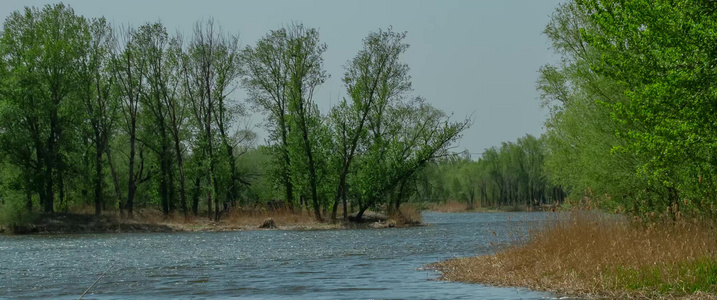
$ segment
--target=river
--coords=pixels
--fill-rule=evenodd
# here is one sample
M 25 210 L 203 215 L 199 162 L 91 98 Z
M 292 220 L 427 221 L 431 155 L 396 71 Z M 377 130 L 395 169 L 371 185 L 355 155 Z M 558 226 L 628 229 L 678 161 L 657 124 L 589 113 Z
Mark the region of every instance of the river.
M 424 265 L 456 256 L 472 256 L 492 252 L 489 242 L 504 244 L 509 242 L 509 232 L 534 226 L 546 218 L 544 213 L 441 213 L 426 212 L 423 217 L 428 226 L 363 230 L 284 231 L 277 230 L 185 233 L 148 233 L 22 236 L 0 236 L 0 298 L 38 298 L 77 299 L 102 273 L 106 272 L 84 299 L 311 299 L 547 299 L 554 295 L 520 289 L 435 281 L 438 274 L 434 271 L 421 269 Z

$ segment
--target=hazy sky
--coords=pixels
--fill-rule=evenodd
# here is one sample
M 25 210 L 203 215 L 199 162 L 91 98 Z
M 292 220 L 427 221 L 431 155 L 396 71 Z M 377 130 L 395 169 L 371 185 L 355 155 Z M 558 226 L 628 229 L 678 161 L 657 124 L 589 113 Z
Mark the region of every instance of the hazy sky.
M 76 13 L 89 17 L 105 16 L 112 23 L 137 25 L 147 22 L 161 20 L 172 34 L 178 30 L 189 35 L 194 21 L 212 16 L 227 32 L 238 32 L 243 45 L 252 45 L 269 31 L 294 21 L 303 22 L 305 26 L 318 28 L 322 39 L 328 46 L 325 56 L 325 68 L 331 76 L 315 95 L 315 99 L 324 113 L 337 101 L 337 97 L 346 96 L 341 81 L 344 63 L 355 55 L 361 47 L 362 39 L 371 31 L 392 26 L 397 31 L 408 31 L 407 41 L 411 46 L 403 59 L 410 65 L 414 90 L 412 96 L 424 96 L 429 102 L 460 119 L 473 114 L 476 123 L 464 134 L 455 151 L 467 149 L 476 155 L 503 141 L 513 141 L 527 133 L 538 135 L 543 132 L 543 123 L 547 113 L 540 108 L 535 84 L 539 67 L 556 59 L 549 49 L 549 44 L 542 31 L 560 0 L 528 0 L 420 1 L 414 0 L 354 1 L 322 0 L 216 1 L 210 0 L 192 1 L 123 0 L 119 1 L 71 0 L 63 2 L 74 8 Z M 27 5 L 40 6 L 57 1 L 28 1 L 2 0 L 0 4 L 0 14 L 3 18 Z M 260 123 L 263 119 L 257 115 L 252 118 L 253 123 Z M 243 93 L 236 96 L 243 100 Z

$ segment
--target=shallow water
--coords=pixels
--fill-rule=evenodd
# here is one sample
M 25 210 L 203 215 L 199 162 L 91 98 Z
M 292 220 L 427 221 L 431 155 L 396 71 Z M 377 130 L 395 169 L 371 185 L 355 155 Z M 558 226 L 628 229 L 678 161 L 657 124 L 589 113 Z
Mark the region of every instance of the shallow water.
M 509 232 L 534 226 L 546 218 L 544 213 L 424 213 L 424 221 L 430 226 L 367 230 L 282 231 L 275 230 L 230 232 L 113 234 L 30 236 L 0 236 L 0 298 L 46 298 L 77 299 L 103 272 L 107 271 L 84 299 L 152 299 L 163 298 L 186 299 L 422 299 L 538 299 L 553 298 L 550 294 L 519 289 L 436 281 L 436 271 L 420 269 L 426 264 L 457 256 L 470 256 L 492 252 L 489 242 L 496 244 L 509 243 Z

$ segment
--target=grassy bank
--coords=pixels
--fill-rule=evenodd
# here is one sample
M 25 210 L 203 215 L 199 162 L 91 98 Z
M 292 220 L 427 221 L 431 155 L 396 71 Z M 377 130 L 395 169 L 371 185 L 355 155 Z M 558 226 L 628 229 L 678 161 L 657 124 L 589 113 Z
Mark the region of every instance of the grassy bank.
M 263 209 L 231 210 L 224 213 L 220 221 L 216 222 L 205 217 L 185 216 L 178 214 L 163 215 L 161 211 L 150 209 L 136 211 L 132 219 L 122 217 L 116 212 L 106 212 L 99 216 L 93 216 L 91 208 L 75 210 L 71 213 L 21 215 L 20 223 L 6 220 L 4 225 L 0 224 L 0 233 L 20 234 L 91 233 L 144 232 L 183 232 L 206 231 L 227 231 L 273 229 L 284 230 L 311 230 L 357 228 L 380 228 L 413 226 L 421 224 L 420 212 L 408 204 L 398 212 L 386 215 L 384 220 L 377 222 L 356 223 L 343 221 L 334 222 L 326 221 L 321 222 L 316 220 L 312 212 L 292 212 L 288 210 L 269 210 Z
M 679 297 L 715 299 L 717 294 L 717 230 L 712 226 L 699 222 L 685 220 L 646 225 L 615 216 L 586 212 L 569 212 L 559 214 L 543 228 L 529 233 L 522 242 L 491 255 L 452 259 L 431 265 L 441 272 L 444 280 L 507 286 L 516 286 L 571 295 L 617 298 L 672 298 Z

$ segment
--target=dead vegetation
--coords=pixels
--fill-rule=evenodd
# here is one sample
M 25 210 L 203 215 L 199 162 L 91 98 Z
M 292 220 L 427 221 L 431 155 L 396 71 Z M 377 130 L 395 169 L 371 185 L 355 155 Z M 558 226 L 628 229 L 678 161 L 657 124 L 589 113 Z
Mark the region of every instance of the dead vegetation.
M 717 291 L 717 232 L 711 224 L 693 220 L 664 221 L 647 224 L 641 221 L 632 221 L 624 217 L 593 212 L 575 211 L 555 214 L 544 228 L 530 232 L 527 236 L 513 235 L 515 244 L 492 255 L 451 259 L 431 266 L 442 272 L 442 279 L 446 280 L 506 286 L 517 286 L 572 295 L 618 298 L 672 298 L 681 297 L 714 299 Z
M 388 209 L 388 216 L 385 218 L 394 225 L 388 227 L 400 227 L 420 225 L 423 221 L 422 217 L 421 210 L 415 205 L 411 203 L 406 203 L 401 205 L 399 210 L 392 209 Z

